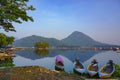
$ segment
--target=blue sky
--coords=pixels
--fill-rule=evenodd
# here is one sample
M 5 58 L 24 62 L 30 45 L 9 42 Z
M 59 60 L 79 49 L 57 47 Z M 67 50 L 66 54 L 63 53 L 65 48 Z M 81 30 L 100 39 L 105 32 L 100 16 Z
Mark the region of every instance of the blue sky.
M 88 35 L 94 39 L 98 41 L 113 44 L 119 44 L 120 46 L 120 35 L 119 37 L 120 31 L 120 0 L 30 0 L 29 4 L 31 4 L 37 9 L 34 11 L 30 11 L 29 10 L 28 15 L 33 16 L 34 20 L 34 22 L 23 22 L 23 24 L 18 24 L 14 23 L 15 28 L 17 31 L 16 33 L 12 32 L 6 33 L 7 34 L 11 36 L 15 36 L 16 38 L 20 38 L 32 35 L 37 35 L 51 38 L 51 37 L 59 39 L 62 39 L 66 37 L 75 31 L 79 31 L 84 33 Z M 5 33 L 6 32 L 2 31 L 3 32 Z

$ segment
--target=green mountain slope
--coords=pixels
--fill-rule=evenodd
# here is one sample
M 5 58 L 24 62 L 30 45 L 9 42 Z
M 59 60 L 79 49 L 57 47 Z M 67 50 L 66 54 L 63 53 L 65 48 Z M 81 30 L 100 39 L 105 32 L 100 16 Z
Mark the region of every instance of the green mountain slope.
M 20 47 L 33 47 L 36 42 L 43 41 L 47 42 L 51 45 L 49 46 L 64 46 L 62 45 L 67 46 L 85 46 L 89 47 L 90 45 L 90 47 L 95 46 L 108 46 L 108 44 L 101 43 L 92 39 L 92 38 L 80 32 L 76 31 L 74 32 L 66 38 L 62 39 L 63 40 L 58 40 L 54 38 L 47 38 L 39 36 L 34 35 L 23 38 L 15 41 L 14 44 L 15 46 Z
M 33 36 L 26 37 L 15 41 L 14 44 L 15 46 L 20 47 L 33 47 L 34 46 L 36 42 L 43 41 L 47 42 L 51 45 L 49 46 L 54 46 L 63 45 L 60 43 L 62 42 L 54 38 L 45 38 L 40 36 L 32 35 Z
M 107 44 L 101 43 L 92 39 L 92 38 L 88 36 L 81 32 L 76 31 L 74 32 L 66 38 L 62 40 L 64 43 L 75 46 L 100 46 L 109 45 Z

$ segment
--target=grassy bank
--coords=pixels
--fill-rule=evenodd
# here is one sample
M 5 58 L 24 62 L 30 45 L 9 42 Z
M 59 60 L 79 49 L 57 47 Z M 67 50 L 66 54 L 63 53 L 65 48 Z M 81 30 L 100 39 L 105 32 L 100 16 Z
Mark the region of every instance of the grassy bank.
M 27 67 L 18 67 L 10 68 L 0 69 L 0 80 L 83 80 L 85 79 L 81 76 L 74 74 L 69 74 L 65 72 L 58 72 L 51 70 L 46 69 L 46 68 L 35 66 L 31 66 Z
M 42 67 L 36 66 L 28 66 L 24 67 L 18 67 L 8 68 L 0 69 L 0 80 L 80 80 L 91 79 L 95 80 L 93 79 L 100 79 L 97 77 L 90 77 L 90 76 L 86 74 L 82 75 L 80 75 L 73 73 L 59 72 L 54 70 L 50 70 Z M 115 65 L 116 69 L 113 75 L 107 79 L 117 79 L 119 80 L 120 78 L 120 67 L 119 65 Z
M 116 69 L 114 73 L 110 78 L 118 78 L 120 80 L 120 65 L 115 65 L 115 69 Z

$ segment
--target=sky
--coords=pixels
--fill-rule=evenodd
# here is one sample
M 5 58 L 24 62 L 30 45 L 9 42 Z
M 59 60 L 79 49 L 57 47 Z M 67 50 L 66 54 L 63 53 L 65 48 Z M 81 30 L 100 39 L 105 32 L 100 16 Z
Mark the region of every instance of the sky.
M 95 40 L 105 43 L 114 44 L 120 45 L 120 4 L 120 0 L 30 0 L 29 4 L 33 5 L 36 9 L 35 11 L 28 11 L 28 15 L 33 17 L 34 18 L 34 22 L 24 22 L 21 24 L 14 23 L 15 29 L 18 31 L 16 32 L 11 32 L 7 33 L 2 30 L 0 30 L 2 32 L 10 36 L 13 36 L 18 39 L 28 36 L 35 35 L 42 36 L 50 38 L 55 38 L 60 40 L 67 37 L 69 35 L 73 32 L 75 31 L 79 31 L 89 36 Z

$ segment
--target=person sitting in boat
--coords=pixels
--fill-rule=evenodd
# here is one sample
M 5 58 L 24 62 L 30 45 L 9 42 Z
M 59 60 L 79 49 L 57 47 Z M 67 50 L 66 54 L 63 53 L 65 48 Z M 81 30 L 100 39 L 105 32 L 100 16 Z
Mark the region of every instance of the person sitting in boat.
M 93 70 L 97 70 L 98 68 L 98 63 L 96 59 L 93 59 L 92 63 L 91 61 L 93 68 Z
M 82 64 L 80 63 L 78 58 L 75 58 L 75 67 L 78 68 L 83 68 Z
M 92 59 L 94 60 L 91 62 L 93 65 L 94 66 L 98 65 L 98 63 L 96 59 Z
M 109 63 L 108 61 L 107 66 L 108 72 L 111 72 L 112 69 L 114 64 L 113 61 L 114 60 L 109 60 Z
M 56 59 L 55 63 L 58 65 L 62 65 L 63 67 L 64 63 L 63 65 L 64 62 L 62 58 L 60 58 L 62 57 L 58 55 L 57 57 L 56 55 Z
M 106 69 L 105 67 L 103 70 L 103 72 L 106 73 L 110 73 L 112 71 L 114 63 L 113 64 L 113 60 L 109 60 L 107 63 Z
M 109 60 L 109 63 L 108 61 L 107 66 L 109 66 L 113 67 L 114 63 L 113 64 L 113 60 Z

